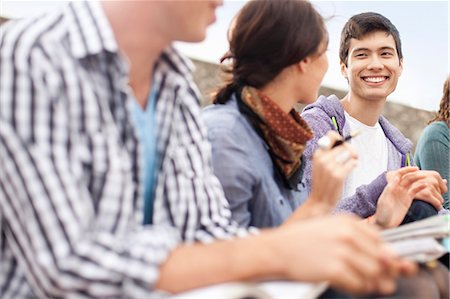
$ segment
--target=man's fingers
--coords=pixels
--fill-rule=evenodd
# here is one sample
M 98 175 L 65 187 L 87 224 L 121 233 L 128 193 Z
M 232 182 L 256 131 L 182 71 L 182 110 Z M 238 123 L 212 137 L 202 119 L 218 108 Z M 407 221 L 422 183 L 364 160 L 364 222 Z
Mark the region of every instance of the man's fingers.
M 406 276 L 408 277 L 412 276 L 417 273 L 418 269 L 418 265 L 412 261 L 404 260 L 403 259 L 398 261 L 398 266 L 402 275 L 402 276 Z
M 404 167 L 399 169 L 395 171 L 396 174 L 402 176 L 408 173 L 415 172 L 419 170 L 419 168 L 415 166 L 406 166 L 408 167 Z
M 440 185 L 441 193 L 442 194 L 448 191 L 447 184 L 447 180 L 443 179 L 442 178 L 441 176 L 439 180 Z
M 331 285 L 332 287 L 343 291 L 348 293 L 355 294 L 367 294 L 365 283 L 361 277 L 358 272 L 353 271 L 353 269 L 346 269 L 345 275 L 337 275 L 335 278 L 331 279 Z
M 423 181 L 416 182 L 409 188 L 408 193 L 408 197 L 412 199 L 419 199 L 429 203 L 430 204 L 438 211 L 442 209 L 443 198 L 441 194 L 438 193 L 435 189 L 436 188 L 429 188 L 426 182 L 422 180 Z
M 432 197 L 436 199 L 441 204 L 445 203 L 444 202 L 444 199 L 441 193 L 439 192 L 434 188 L 432 188 L 432 189 L 428 191 L 430 192 Z
M 360 283 L 362 287 L 365 292 L 375 292 L 377 288 L 377 280 L 381 279 L 382 270 L 382 266 L 378 259 L 366 254 L 366 252 L 355 250 L 352 254 L 345 257 L 344 260 L 347 264 L 348 268 L 352 269 L 352 273 L 356 273 L 359 279 L 361 280 Z
M 412 181 L 422 180 L 427 180 L 429 183 L 437 188 L 440 194 L 445 193 L 447 190 L 447 182 L 435 171 L 424 171 L 420 170 L 420 171 L 413 172 L 409 172 L 405 173 L 402 177 L 402 181 L 404 180 L 410 184 L 411 184 Z
M 386 174 L 386 178 L 388 182 L 388 183 L 392 183 L 396 184 L 398 180 L 399 181 L 403 180 L 404 177 L 409 174 L 413 174 L 417 172 L 419 170 L 418 167 L 412 166 L 407 166 L 409 167 L 404 167 L 397 170 L 392 171 L 388 171 Z
M 438 211 L 442 209 L 442 205 L 444 201 L 443 197 L 438 192 L 434 190 L 434 192 L 429 190 L 426 188 L 420 189 L 420 188 L 414 193 L 413 197 L 416 199 L 422 200 L 429 203 L 430 204 Z
M 400 178 L 400 185 L 406 188 L 411 188 L 412 185 L 424 179 L 424 176 L 418 171 L 411 171 L 403 174 Z
M 447 190 L 447 183 L 441 176 L 437 171 L 431 170 L 424 170 L 420 171 L 424 176 L 429 178 L 431 180 L 435 179 L 439 187 L 439 191 L 441 194 L 446 192 Z

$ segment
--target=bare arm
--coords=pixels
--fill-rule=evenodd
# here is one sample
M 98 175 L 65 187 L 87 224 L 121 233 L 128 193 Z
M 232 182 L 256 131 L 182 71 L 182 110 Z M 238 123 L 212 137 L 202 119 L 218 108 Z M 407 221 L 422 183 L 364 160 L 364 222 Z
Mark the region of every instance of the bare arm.
M 236 240 L 215 242 L 209 245 L 201 244 L 180 247 L 173 252 L 162 266 L 156 287 L 174 293 L 221 282 L 279 278 L 309 282 L 329 281 L 332 286 L 353 294 L 365 294 L 373 292 L 390 293 L 395 289 L 395 279 L 404 272 L 414 272 L 414 265 L 398 259 L 386 249 L 377 232 L 372 226 L 363 224 L 356 218 L 340 215 L 296 222 L 276 229 L 264 231 L 259 235 Z
M 174 293 L 212 284 L 231 281 L 245 281 L 262 279 L 268 277 L 281 278 L 281 259 L 276 257 L 276 252 L 272 246 L 267 246 L 266 235 L 271 235 L 273 231 L 267 231 L 261 236 L 257 236 L 244 238 L 231 241 L 219 241 L 208 244 L 198 244 L 182 246 L 172 252 L 167 261 L 161 269 L 160 278 L 156 287 Z

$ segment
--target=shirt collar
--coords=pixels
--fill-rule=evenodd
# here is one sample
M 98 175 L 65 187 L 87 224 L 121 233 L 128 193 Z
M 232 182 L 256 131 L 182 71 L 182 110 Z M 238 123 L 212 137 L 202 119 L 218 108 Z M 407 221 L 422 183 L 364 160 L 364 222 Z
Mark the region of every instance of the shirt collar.
M 66 14 L 70 35 L 69 33 L 70 46 L 72 54 L 79 59 L 87 56 L 99 54 L 104 51 L 115 53 L 119 50 L 113 32 L 103 9 L 98 1 L 74 1 L 68 5 Z
M 191 60 L 186 57 L 182 54 L 175 48 L 172 46 L 168 46 L 163 52 L 159 58 L 156 67 L 156 71 L 160 70 L 164 71 L 164 70 L 177 73 L 186 78 L 191 78 L 195 67 Z

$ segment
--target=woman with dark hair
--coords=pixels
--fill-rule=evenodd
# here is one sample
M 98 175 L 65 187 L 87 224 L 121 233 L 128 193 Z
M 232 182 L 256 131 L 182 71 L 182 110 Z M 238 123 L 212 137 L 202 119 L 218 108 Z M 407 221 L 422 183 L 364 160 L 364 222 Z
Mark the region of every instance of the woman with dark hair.
M 424 170 L 436 170 L 441 176 L 441 177 L 447 180 L 447 192 L 443 193 L 444 201 L 443 208 L 450 209 L 449 195 L 450 185 L 450 106 L 449 85 L 450 77 L 447 78 L 444 84 L 442 97 L 439 110 L 436 116 L 430 121 L 428 126 L 424 130 L 418 143 L 415 155 L 415 161 L 420 168 Z
M 323 19 L 308 1 L 250 1 L 238 14 L 229 31 L 230 51 L 221 59 L 232 61 L 227 71 L 231 79 L 216 94 L 213 105 L 203 110 L 203 118 L 206 123 L 213 152 L 213 169 L 223 186 L 235 220 L 242 226 L 272 227 L 280 224 L 293 213 L 300 204 L 305 203 L 292 217 L 296 219 L 329 212 L 340 195 L 342 184 L 347 174 L 356 165 L 356 156 L 348 145 L 340 146 L 330 150 L 320 150 L 314 159 L 315 184 L 309 197 L 301 189 L 301 156 L 306 143 L 312 136 L 312 132 L 294 109 L 296 103 L 312 103 L 317 97 L 320 84 L 328 66 L 326 53 L 328 37 Z M 337 134 L 330 134 L 330 138 L 339 138 Z

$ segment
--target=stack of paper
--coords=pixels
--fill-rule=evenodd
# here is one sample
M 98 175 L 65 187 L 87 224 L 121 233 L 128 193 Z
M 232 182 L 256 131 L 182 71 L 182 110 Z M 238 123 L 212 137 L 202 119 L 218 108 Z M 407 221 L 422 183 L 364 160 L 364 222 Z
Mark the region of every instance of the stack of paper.
M 400 256 L 420 262 L 427 262 L 440 257 L 449 251 L 447 244 L 450 237 L 450 215 L 438 215 L 432 217 L 390 229 L 386 230 L 382 233 L 383 237 Z

